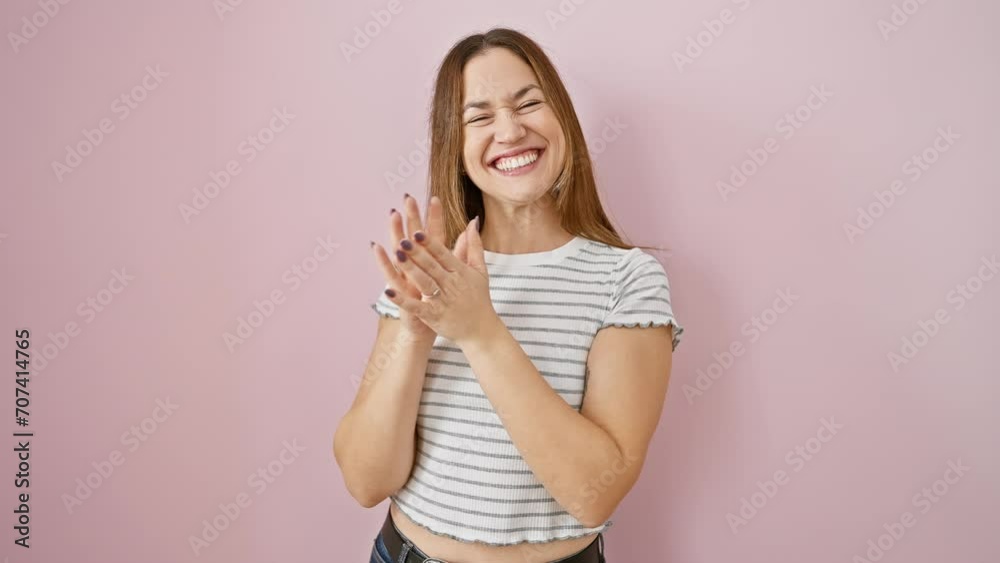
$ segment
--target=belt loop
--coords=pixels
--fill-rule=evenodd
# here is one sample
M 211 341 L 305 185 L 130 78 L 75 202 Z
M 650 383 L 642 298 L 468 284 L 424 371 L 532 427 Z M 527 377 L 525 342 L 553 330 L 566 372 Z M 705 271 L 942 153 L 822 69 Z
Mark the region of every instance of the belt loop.
M 405 563 L 412 544 L 408 541 L 404 541 L 399 558 L 398 557 L 397 563 Z

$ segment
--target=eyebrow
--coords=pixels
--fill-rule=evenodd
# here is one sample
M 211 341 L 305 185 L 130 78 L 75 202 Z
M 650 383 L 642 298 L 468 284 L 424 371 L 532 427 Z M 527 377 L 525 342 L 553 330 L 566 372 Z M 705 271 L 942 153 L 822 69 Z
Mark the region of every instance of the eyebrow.
M 482 109 L 490 106 L 489 101 L 474 101 L 466 104 L 463 108 L 462 112 L 464 113 L 470 109 Z M 529 91 L 532 89 L 536 89 L 541 90 L 541 88 L 534 84 L 530 84 L 516 91 L 512 98 L 513 100 L 517 100 L 524 96 Z

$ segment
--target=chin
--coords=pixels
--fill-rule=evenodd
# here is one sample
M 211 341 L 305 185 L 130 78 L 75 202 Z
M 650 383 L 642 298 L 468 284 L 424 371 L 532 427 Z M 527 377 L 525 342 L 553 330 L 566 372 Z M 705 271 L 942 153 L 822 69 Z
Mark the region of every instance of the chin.
M 550 178 L 499 178 L 490 174 L 481 186 L 487 186 L 484 192 L 495 198 L 507 201 L 526 204 L 531 203 L 545 196 L 555 181 L 555 177 Z
M 527 206 L 538 202 L 544 198 L 546 194 L 546 190 L 541 190 L 534 188 L 523 190 L 511 190 L 508 188 L 502 188 L 488 193 L 492 197 L 503 202 Z

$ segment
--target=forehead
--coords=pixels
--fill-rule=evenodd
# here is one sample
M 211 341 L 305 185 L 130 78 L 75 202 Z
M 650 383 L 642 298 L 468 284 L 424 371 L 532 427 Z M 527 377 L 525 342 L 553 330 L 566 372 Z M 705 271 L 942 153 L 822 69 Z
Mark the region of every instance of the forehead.
M 535 73 L 527 63 L 509 50 L 502 48 L 493 48 L 486 52 L 470 59 L 466 65 L 463 73 L 464 91 L 463 103 L 476 100 L 505 99 L 513 95 L 517 90 L 531 83 L 538 83 Z

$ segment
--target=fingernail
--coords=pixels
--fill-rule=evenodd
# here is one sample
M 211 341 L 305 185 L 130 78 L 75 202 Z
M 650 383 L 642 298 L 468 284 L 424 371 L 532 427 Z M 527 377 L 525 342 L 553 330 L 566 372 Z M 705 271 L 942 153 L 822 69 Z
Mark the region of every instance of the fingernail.
M 370 241 L 370 248 L 374 248 L 375 244 L 374 241 Z
M 390 288 L 388 288 L 385 290 L 385 294 L 391 298 L 391 297 L 395 297 L 396 294 L 394 290 Z
M 407 239 L 403 239 L 400 244 L 403 249 L 407 251 L 408 251 L 412 250 L 413 246 L 411 242 Z
M 391 208 L 390 212 L 390 216 L 394 213 L 396 212 L 395 208 Z
M 473 223 L 473 228 L 477 230 L 478 232 L 479 224 L 479 215 L 478 215 L 474 218 Z
M 425 235 L 420 231 L 418 231 L 414 233 L 414 238 L 417 242 L 421 242 L 422 243 L 425 239 Z
M 404 198 L 409 198 L 411 197 L 408 193 L 404 193 Z
M 396 250 L 396 255 L 397 259 L 401 262 L 405 262 L 407 258 L 405 253 L 404 252 L 400 250 Z

